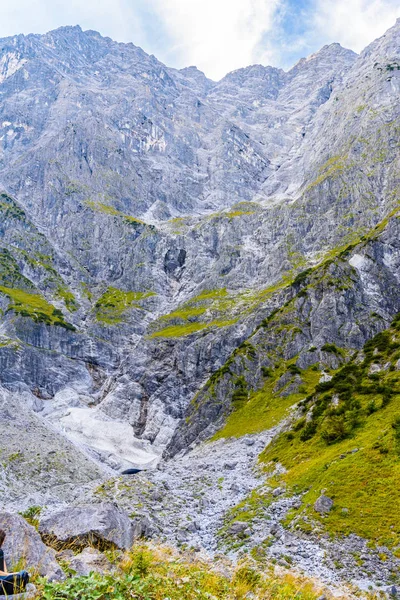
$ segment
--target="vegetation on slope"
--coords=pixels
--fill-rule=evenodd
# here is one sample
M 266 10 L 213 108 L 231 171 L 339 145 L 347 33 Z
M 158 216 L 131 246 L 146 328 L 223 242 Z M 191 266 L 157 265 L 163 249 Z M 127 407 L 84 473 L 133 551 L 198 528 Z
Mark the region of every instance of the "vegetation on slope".
M 248 564 L 241 564 L 230 578 L 188 552 L 185 558 L 164 547 L 156 547 L 142 544 L 121 557 L 108 555 L 113 561 L 116 570 L 114 574 L 102 575 L 94 573 L 88 576 L 73 576 L 60 583 L 50 583 L 39 580 L 39 595 L 36 597 L 45 600 L 127 600 L 133 598 L 140 600 L 164 600 L 168 598 L 175 600 L 238 600 L 246 598 L 286 600 L 293 598 L 300 600 L 315 600 L 318 596 L 317 590 L 309 581 L 289 575 L 275 576 L 272 570 L 266 573 L 260 573 Z
M 275 463 L 280 462 L 288 471 L 277 480 L 287 485 L 288 493 L 302 494 L 302 506 L 291 514 L 288 520 L 293 526 L 310 531 L 312 522 L 318 519 L 322 528 L 336 535 L 354 533 L 400 552 L 400 526 L 398 520 L 400 501 L 400 373 L 397 368 L 400 357 L 400 317 L 394 320 L 390 329 L 380 333 L 365 344 L 363 354 L 355 354 L 349 362 L 332 373 L 332 380 L 316 384 L 314 391 L 299 404 L 303 414 L 288 431 L 279 435 L 261 456 L 262 462 L 267 464 L 267 471 L 273 471 Z M 323 518 L 312 510 L 312 506 L 322 490 L 335 501 L 333 510 Z
M 162 316 L 152 324 L 152 332 L 149 337 L 158 338 L 180 337 L 212 327 L 223 327 L 233 325 L 241 318 L 249 314 L 275 293 L 287 285 L 287 277 L 275 284 L 261 290 L 247 290 L 237 293 L 228 292 L 226 288 L 222 288 L 211 290 L 205 290 L 184 303 L 172 312 Z
M 296 367 L 294 362 L 288 363 L 284 362 L 278 365 L 276 369 L 264 369 L 264 375 L 266 382 L 262 389 L 255 391 L 248 392 L 244 379 L 238 378 L 235 391 L 232 399 L 233 409 L 222 429 L 217 432 L 213 439 L 236 437 L 259 432 L 274 427 L 290 414 L 290 409 L 313 389 L 320 377 L 319 368 L 313 367 L 302 371 Z M 285 389 L 292 385 L 295 377 L 301 372 L 302 384 L 298 389 L 292 393 L 285 394 Z M 292 375 L 282 389 L 277 389 L 278 380 L 287 373 Z
M 123 213 L 112 206 L 104 203 L 91 201 L 88 200 L 86 203 L 87 206 L 93 210 L 110 216 L 117 217 L 121 219 L 126 223 L 130 225 L 137 226 L 145 226 L 146 224 L 145 222 L 139 219 Z
M 37 323 L 43 323 L 47 325 L 59 326 L 75 332 L 75 327 L 66 321 L 61 310 L 57 309 L 38 293 L 29 293 L 22 290 L 8 288 L 4 286 L 0 286 L 0 293 L 8 297 L 11 301 L 6 312 L 12 311 L 16 314 L 23 317 L 28 317 Z
M 110 286 L 95 303 L 95 316 L 98 321 L 111 325 L 119 323 L 123 320 L 124 315 L 128 309 L 133 307 L 137 308 L 141 308 L 140 302 L 150 297 L 155 295 L 154 292 L 142 292 L 126 291 L 116 288 Z
M 9 218 L 15 219 L 20 221 L 24 221 L 26 217 L 24 210 L 11 198 L 5 193 L 0 193 L 0 212 L 5 220 Z
M 230 310 L 233 306 L 233 301 L 225 288 L 211 290 L 206 290 L 183 304 L 172 312 L 162 316 L 159 320 L 152 324 L 153 331 L 150 335 L 151 338 L 174 338 L 181 337 L 212 327 L 222 327 L 231 325 L 236 323 L 237 319 L 229 318 Z
M 75 330 L 71 324 L 67 323 L 61 310 L 57 309 L 40 294 L 31 281 L 22 275 L 17 262 L 8 250 L 4 248 L 0 250 L 0 293 L 7 297 L 11 301 L 6 310 L 7 313 L 11 311 L 20 316 L 29 318 L 38 323 L 43 323 L 62 327 L 71 330 Z M 74 303 L 73 295 L 65 288 L 60 286 L 59 296 L 65 297 L 70 303 Z

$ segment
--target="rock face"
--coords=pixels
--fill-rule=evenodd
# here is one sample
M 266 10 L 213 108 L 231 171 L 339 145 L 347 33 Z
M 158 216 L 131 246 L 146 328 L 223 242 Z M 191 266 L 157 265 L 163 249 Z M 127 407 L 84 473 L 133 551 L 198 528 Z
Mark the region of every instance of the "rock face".
M 0 94 L 0 381 L 7 389 L 29 400 L 29 411 L 64 433 L 79 449 L 79 455 L 114 470 L 153 466 L 166 447 L 169 456 L 208 435 L 230 411 L 233 382 L 226 377 L 218 388 L 217 402 L 206 401 L 192 423 L 193 400 L 205 384 L 272 312 L 293 298 L 296 290 L 283 284 L 293 280 L 297 272 L 367 234 L 398 205 L 398 134 L 400 70 L 391 66 L 399 61 L 400 21 L 359 55 L 332 43 L 287 71 L 256 65 L 230 73 L 219 82 L 212 82 L 195 69 L 172 70 L 132 44 L 120 44 L 79 27 L 65 27 L 43 35 L 15 36 L 1 40 Z M 350 342 L 359 345 L 381 325 L 358 324 L 356 312 L 342 307 L 346 296 L 319 289 L 326 303 L 318 310 L 318 296 L 313 297 L 308 333 L 293 342 L 305 362 L 309 359 L 303 342 L 333 343 L 344 310 Z M 359 278 L 352 301 L 361 303 L 364 321 L 368 308 L 378 305 L 367 279 L 370 275 L 369 257 L 362 254 L 352 266 Z M 397 285 L 397 266 L 375 248 L 377 264 L 384 264 L 386 284 Z M 301 388 L 295 375 L 282 395 Z M 395 299 L 385 307 L 384 322 L 396 308 Z M 324 355 L 327 369 L 339 359 Z M 349 266 L 337 275 L 352 278 Z M 328 328 L 327 312 L 336 316 Z M 7 471 L 8 484 L 17 487 Z M 250 376 L 260 382 L 260 371 Z M 254 340 L 263 343 L 261 331 Z
M 0 512 L 0 528 L 6 532 L 6 538 L 3 547 L 9 572 L 13 569 L 13 565 L 19 565 L 23 564 L 25 569 L 30 573 L 35 572 L 42 576 L 46 577 L 50 580 L 57 580 L 62 579 L 64 575 L 62 570 L 56 561 L 54 550 L 45 546 L 36 530 L 18 515 L 5 512 Z
M 242 378 L 242 386 L 247 390 L 261 389 L 265 383 L 264 369 L 271 369 L 275 364 L 296 359 L 296 366 L 303 369 L 317 363 L 323 368 L 336 368 L 340 363 L 338 356 L 331 352 L 329 344 L 352 351 L 360 350 L 365 342 L 387 326 L 399 311 L 400 256 L 397 242 L 400 231 L 399 220 L 395 215 L 369 237 L 350 247 L 347 252 L 325 263 L 287 287 L 280 299 L 281 310 L 269 314 L 265 320 L 259 323 L 252 334 L 231 356 L 224 367 L 217 372 L 202 388 L 194 401 L 187 407 L 185 417 L 176 429 L 165 454 L 171 457 L 191 444 L 208 438 L 220 427 L 231 411 L 238 380 Z M 287 371 L 277 389 L 286 384 L 285 391 L 295 384 L 298 390 L 297 374 Z M 371 314 L 380 314 L 380 319 L 371 319 Z
M 66 548 L 83 548 L 90 546 L 102 549 L 114 548 L 127 549 L 132 548 L 136 535 L 136 531 L 126 513 L 110 503 L 73 507 L 69 507 L 41 520 L 39 528 L 40 534 L 46 543 L 59 550 Z

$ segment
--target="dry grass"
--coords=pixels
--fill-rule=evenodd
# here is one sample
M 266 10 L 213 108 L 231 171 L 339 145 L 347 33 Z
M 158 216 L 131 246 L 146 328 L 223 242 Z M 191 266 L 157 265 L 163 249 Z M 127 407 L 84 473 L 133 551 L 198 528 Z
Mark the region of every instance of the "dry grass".
M 143 542 L 121 556 L 119 552 L 107 555 L 114 563 L 115 573 L 107 575 L 92 574 L 87 577 L 71 577 L 60 583 L 47 583 L 43 580 L 38 581 L 38 599 L 48 600 L 122 600 L 134 598 L 140 600 L 240 600 L 250 598 L 264 600 L 286 600 L 294 598 L 301 600 L 315 600 L 323 593 L 311 581 L 289 574 L 276 573 L 272 570 L 260 572 L 255 568 L 255 563 L 248 561 L 241 564 L 235 569 L 224 559 L 211 563 L 200 558 L 195 552 L 187 551 L 182 554 L 168 547 Z

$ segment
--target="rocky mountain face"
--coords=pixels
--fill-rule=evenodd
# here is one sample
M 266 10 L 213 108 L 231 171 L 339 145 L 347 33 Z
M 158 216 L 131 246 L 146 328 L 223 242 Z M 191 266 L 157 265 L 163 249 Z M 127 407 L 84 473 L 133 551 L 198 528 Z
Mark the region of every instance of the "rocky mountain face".
M 398 228 L 400 192 L 400 22 L 358 55 L 334 43 L 298 63 L 289 71 L 256 65 L 235 71 L 215 83 L 195 68 L 170 69 L 132 44 L 120 44 L 79 27 L 65 27 L 44 35 L 16 36 L 0 40 L 0 364 L 1 402 L 7 418 L 2 421 L 0 485 L 17 508 L 111 495 L 116 488 L 92 488 L 125 468 L 153 468 L 163 455 L 160 468 L 183 481 L 194 446 L 208 438 L 255 436 L 258 452 L 268 443 L 277 454 L 264 456 L 266 465 L 277 464 L 274 481 L 289 473 L 279 487 L 292 498 L 278 506 L 279 523 L 294 511 L 293 537 L 300 523 L 314 523 L 316 516 L 301 512 L 302 495 L 330 487 L 313 471 L 290 476 L 294 458 L 286 448 L 291 443 L 301 457 L 319 436 L 325 452 L 354 438 L 370 418 L 385 419 L 384 431 L 396 431 L 396 331 L 391 323 L 400 310 Z M 250 498 L 267 511 L 266 503 L 254 494 L 259 480 L 251 475 L 240 491 L 233 492 L 215 520 L 209 509 L 199 530 L 188 531 L 174 513 L 166 530 L 158 521 L 153 529 L 170 539 L 180 535 L 215 552 L 218 535 L 227 544 L 228 521 L 243 522 L 232 510 Z M 391 355 L 377 343 L 376 363 L 366 362 L 365 345 L 385 330 Z M 371 530 L 351 524 L 346 530 L 330 517 L 333 532 L 368 540 Z M 378 439 L 367 443 L 396 470 L 396 443 L 392 440 L 380 455 Z M 217 442 L 217 458 L 245 449 L 248 442 Z M 262 543 L 263 520 L 255 510 L 251 550 Z M 40 439 L 35 479 L 27 478 L 26 460 Z M 347 389 L 326 388 L 331 400 L 321 401 L 322 386 L 337 377 L 347 380 Z M 199 505 L 189 503 L 187 487 L 175 484 L 192 519 Z M 210 485 L 225 498 L 231 488 L 220 483 L 217 472 Z M 251 450 L 249 460 L 240 461 L 241 473 L 253 469 L 257 455 Z M 305 563 L 312 574 L 331 573 L 334 564 L 317 567 Z M 159 486 L 166 482 L 156 473 L 149 476 L 159 502 Z M 347 366 L 357 370 L 352 389 L 342 370 Z M 16 430 L 15 413 L 26 423 L 15 446 Z M 383 554 L 396 551 L 397 537 L 390 546 L 382 533 Z M 211 468 L 202 448 L 192 459 Z M 251 525 L 236 532 L 247 545 Z M 360 510 L 342 490 L 348 504 L 342 510 Z M 370 572 L 383 566 L 369 557 Z M 124 504 L 134 501 L 122 492 L 117 497 Z M 211 538 L 197 532 L 211 526 Z M 369 380 L 381 383 L 366 391 Z M 265 494 L 275 499 L 273 485 Z

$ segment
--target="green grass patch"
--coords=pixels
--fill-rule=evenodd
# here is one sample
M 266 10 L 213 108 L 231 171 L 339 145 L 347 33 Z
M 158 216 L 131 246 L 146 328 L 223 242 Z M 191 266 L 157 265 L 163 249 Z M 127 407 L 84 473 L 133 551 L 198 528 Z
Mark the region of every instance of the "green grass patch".
M 112 206 L 104 203 L 91 201 L 86 201 L 86 205 L 93 210 L 110 216 L 117 217 L 122 219 L 129 224 L 136 225 L 146 225 L 146 223 L 139 219 L 123 213 Z
M 304 493 L 302 508 L 292 513 L 287 521 L 295 523 L 300 515 L 320 521 L 324 529 L 335 535 L 353 533 L 393 548 L 400 545 L 400 527 L 397 516 L 400 504 L 400 374 L 395 367 L 400 348 L 400 317 L 396 317 L 389 330 L 383 331 L 367 342 L 364 347 L 365 359 L 361 363 L 355 358 L 335 371 L 331 381 L 316 384 L 314 389 L 303 402 L 305 416 L 296 423 L 289 432 L 281 433 L 259 458 L 271 468 L 278 461 L 288 470 L 283 478 L 292 493 Z M 334 501 L 334 509 L 323 518 L 311 509 L 322 488 Z M 371 374 L 370 369 L 373 363 L 381 365 L 382 370 Z M 384 370 L 383 365 L 388 363 L 393 366 Z
M 7 309 L 7 312 L 12 311 L 16 314 L 23 317 L 28 317 L 38 323 L 43 323 L 48 325 L 59 326 L 74 331 L 75 329 L 72 325 L 66 322 L 62 312 L 47 301 L 44 297 L 37 293 L 30 293 L 22 290 L 10 288 L 4 286 L 0 286 L 0 292 L 9 298 L 11 302 Z
M 187 323 L 180 325 L 172 325 L 161 330 L 153 333 L 148 337 L 152 338 L 177 338 L 186 336 L 209 328 L 216 327 L 220 328 L 230 326 L 236 323 L 236 320 L 218 320 L 208 323 Z
M 109 287 L 105 293 L 98 299 L 95 305 L 95 316 L 98 321 L 111 325 L 120 323 L 123 319 L 125 313 L 132 307 L 141 308 L 140 302 L 156 294 L 153 292 L 142 292 L 126 291 L 113 287 Z
M 203 315 L 207 311 L 206 307 L 188 307 L 186 308 L 182 308 L 181 310 L 177 310 L 170 313 L 161 317 L 160 320 L 164 321 L 176 320 L 174 319 L 181 320 L 186 320 Z
M 65 287 L 60 285 L 57 289 L 56 293 L 56 297 L 64 300 L 66 308 L 71 312 L 78 310 L 79 306 L 73 293 Z
M 241 210 L 233 210 L 226 212 L 222 213 L 222 216 L 226 217 L 230 219 L 237 217 L 248 215 L 253 215 L 257 211 Z
M 290 394 L 288 397 L 280 397 L 280 391 L 274 392 L 274 388 L 278 379 L 286 371 L 286 363 L 278 369 L 273 371 L 273 375 L 266 383 L 262 389 L 252 393 L 247 401 L 239 408 L 235 411 L 235 405 L 233 402 L 233 411 L 228 418 L 224 427 L 216 433 L 213 439 L 218 439 L 232 437 L 240 437 L 247 434 L 257 433 L 264 430 L 269 429 L 278 424 L 284 417 L 290 413 L 291 407 L 304 397 L 314 388 L 320 377 L 320 372 L 309 369 L 302 371 L 301 375 L 303 383 L 301 393 Z

